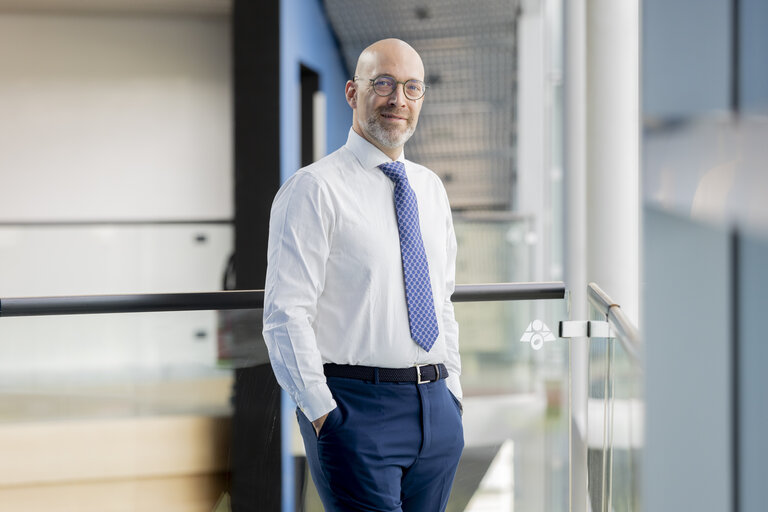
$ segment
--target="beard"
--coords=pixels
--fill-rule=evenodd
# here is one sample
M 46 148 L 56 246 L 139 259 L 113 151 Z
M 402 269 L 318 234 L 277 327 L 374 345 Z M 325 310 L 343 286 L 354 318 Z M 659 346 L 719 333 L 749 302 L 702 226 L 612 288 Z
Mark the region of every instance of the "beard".
M 406 127 L 403 129 L 398 126 L 385 127 L 382 122 L 381 114 L 386 113 L 401 115 L 396 109 L 388 109 L 383 107 L 374 111 L 362 124 L 364 129 L 372 139 L 384 147 L 391 148 L 395 148 L 402 147 L 408 141 L 415 131 L 416 124 L 411 116 L 407 116 Z

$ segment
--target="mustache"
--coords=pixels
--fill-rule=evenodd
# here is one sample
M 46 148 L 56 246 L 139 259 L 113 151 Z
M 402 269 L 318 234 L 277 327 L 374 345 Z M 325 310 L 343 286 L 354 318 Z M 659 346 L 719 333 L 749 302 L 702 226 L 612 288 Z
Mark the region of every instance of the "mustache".
M 410 116 L 408 110 L 402 110 L 395 108 L 381 107 L 377 110 L 381 114 L 386 114 L 393 115 L 404 118 L 410 120 Z

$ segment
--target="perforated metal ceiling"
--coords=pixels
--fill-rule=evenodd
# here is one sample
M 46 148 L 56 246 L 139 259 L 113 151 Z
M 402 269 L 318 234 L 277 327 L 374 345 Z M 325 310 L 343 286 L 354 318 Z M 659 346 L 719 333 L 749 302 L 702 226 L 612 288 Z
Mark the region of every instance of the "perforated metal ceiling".
M 388 0 L 384 1 L 356 0 L 324 0 L 325 8 L 339 40 L 349 70 L 354 70 L 359 53 L 372 42 L 387 37 L 398 37 L 408 42 L 419 51 L 426 67 L 426 81 L 430 85 L 416 133 L 406 147 L 408 158 L 425 165 L 440 175 L 447 189 L 452 206 L 457 209 L 510 209 L 515 170 L 516 16 L 519 0 Z

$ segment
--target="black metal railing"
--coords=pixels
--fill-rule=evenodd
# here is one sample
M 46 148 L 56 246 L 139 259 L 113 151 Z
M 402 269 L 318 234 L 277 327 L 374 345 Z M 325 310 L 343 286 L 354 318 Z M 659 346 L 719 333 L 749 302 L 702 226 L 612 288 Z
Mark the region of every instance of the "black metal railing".
M 120 313 L 157 312 L 204 310 L 257 309 L 263 307 L 264 290 L 230 291 L 191 293 L 176 293 L 72 296 L 5 298 L 0 299 L 0 317 Z M 453 302 L 465 302 L 513 300 L 562 299 L 565 295 L 565 285 L 561 282 L 539 282 L 537 283 L 506 283 L 458 285 L 452 297 Z

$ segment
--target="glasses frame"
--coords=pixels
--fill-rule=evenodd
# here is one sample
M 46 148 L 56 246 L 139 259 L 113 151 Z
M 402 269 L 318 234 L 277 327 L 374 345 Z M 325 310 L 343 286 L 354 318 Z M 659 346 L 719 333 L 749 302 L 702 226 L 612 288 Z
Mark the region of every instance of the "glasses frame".
M 406 98 L 412 101 L 416 101 L 422 99 L 426 93 L 429 86 L 423 81 L 416 79 L 411 79 L 404 81 L 399 81 L 390 75 L 382 74 L 372 78 L 367 79 L 370 83 L 371 87 L 376 95 L 382 97 L 387 97 L 392 95 L 397 88 L 398 83 L 403 85 L 403 92 Z M 374 86 L 375 81 L 381 78 L 385 78 L 392 79 L 395 83 L 394 89 L 388 94 L 380 94 Z M 417 98 L 413 98 L 409 95 L 405 86 L 408 82 L 415 82 L 423 86 L 423 90 L 422 95 Z M 354 76 L 352 81 L 362 80 L 366 80 L 364 77 Z

